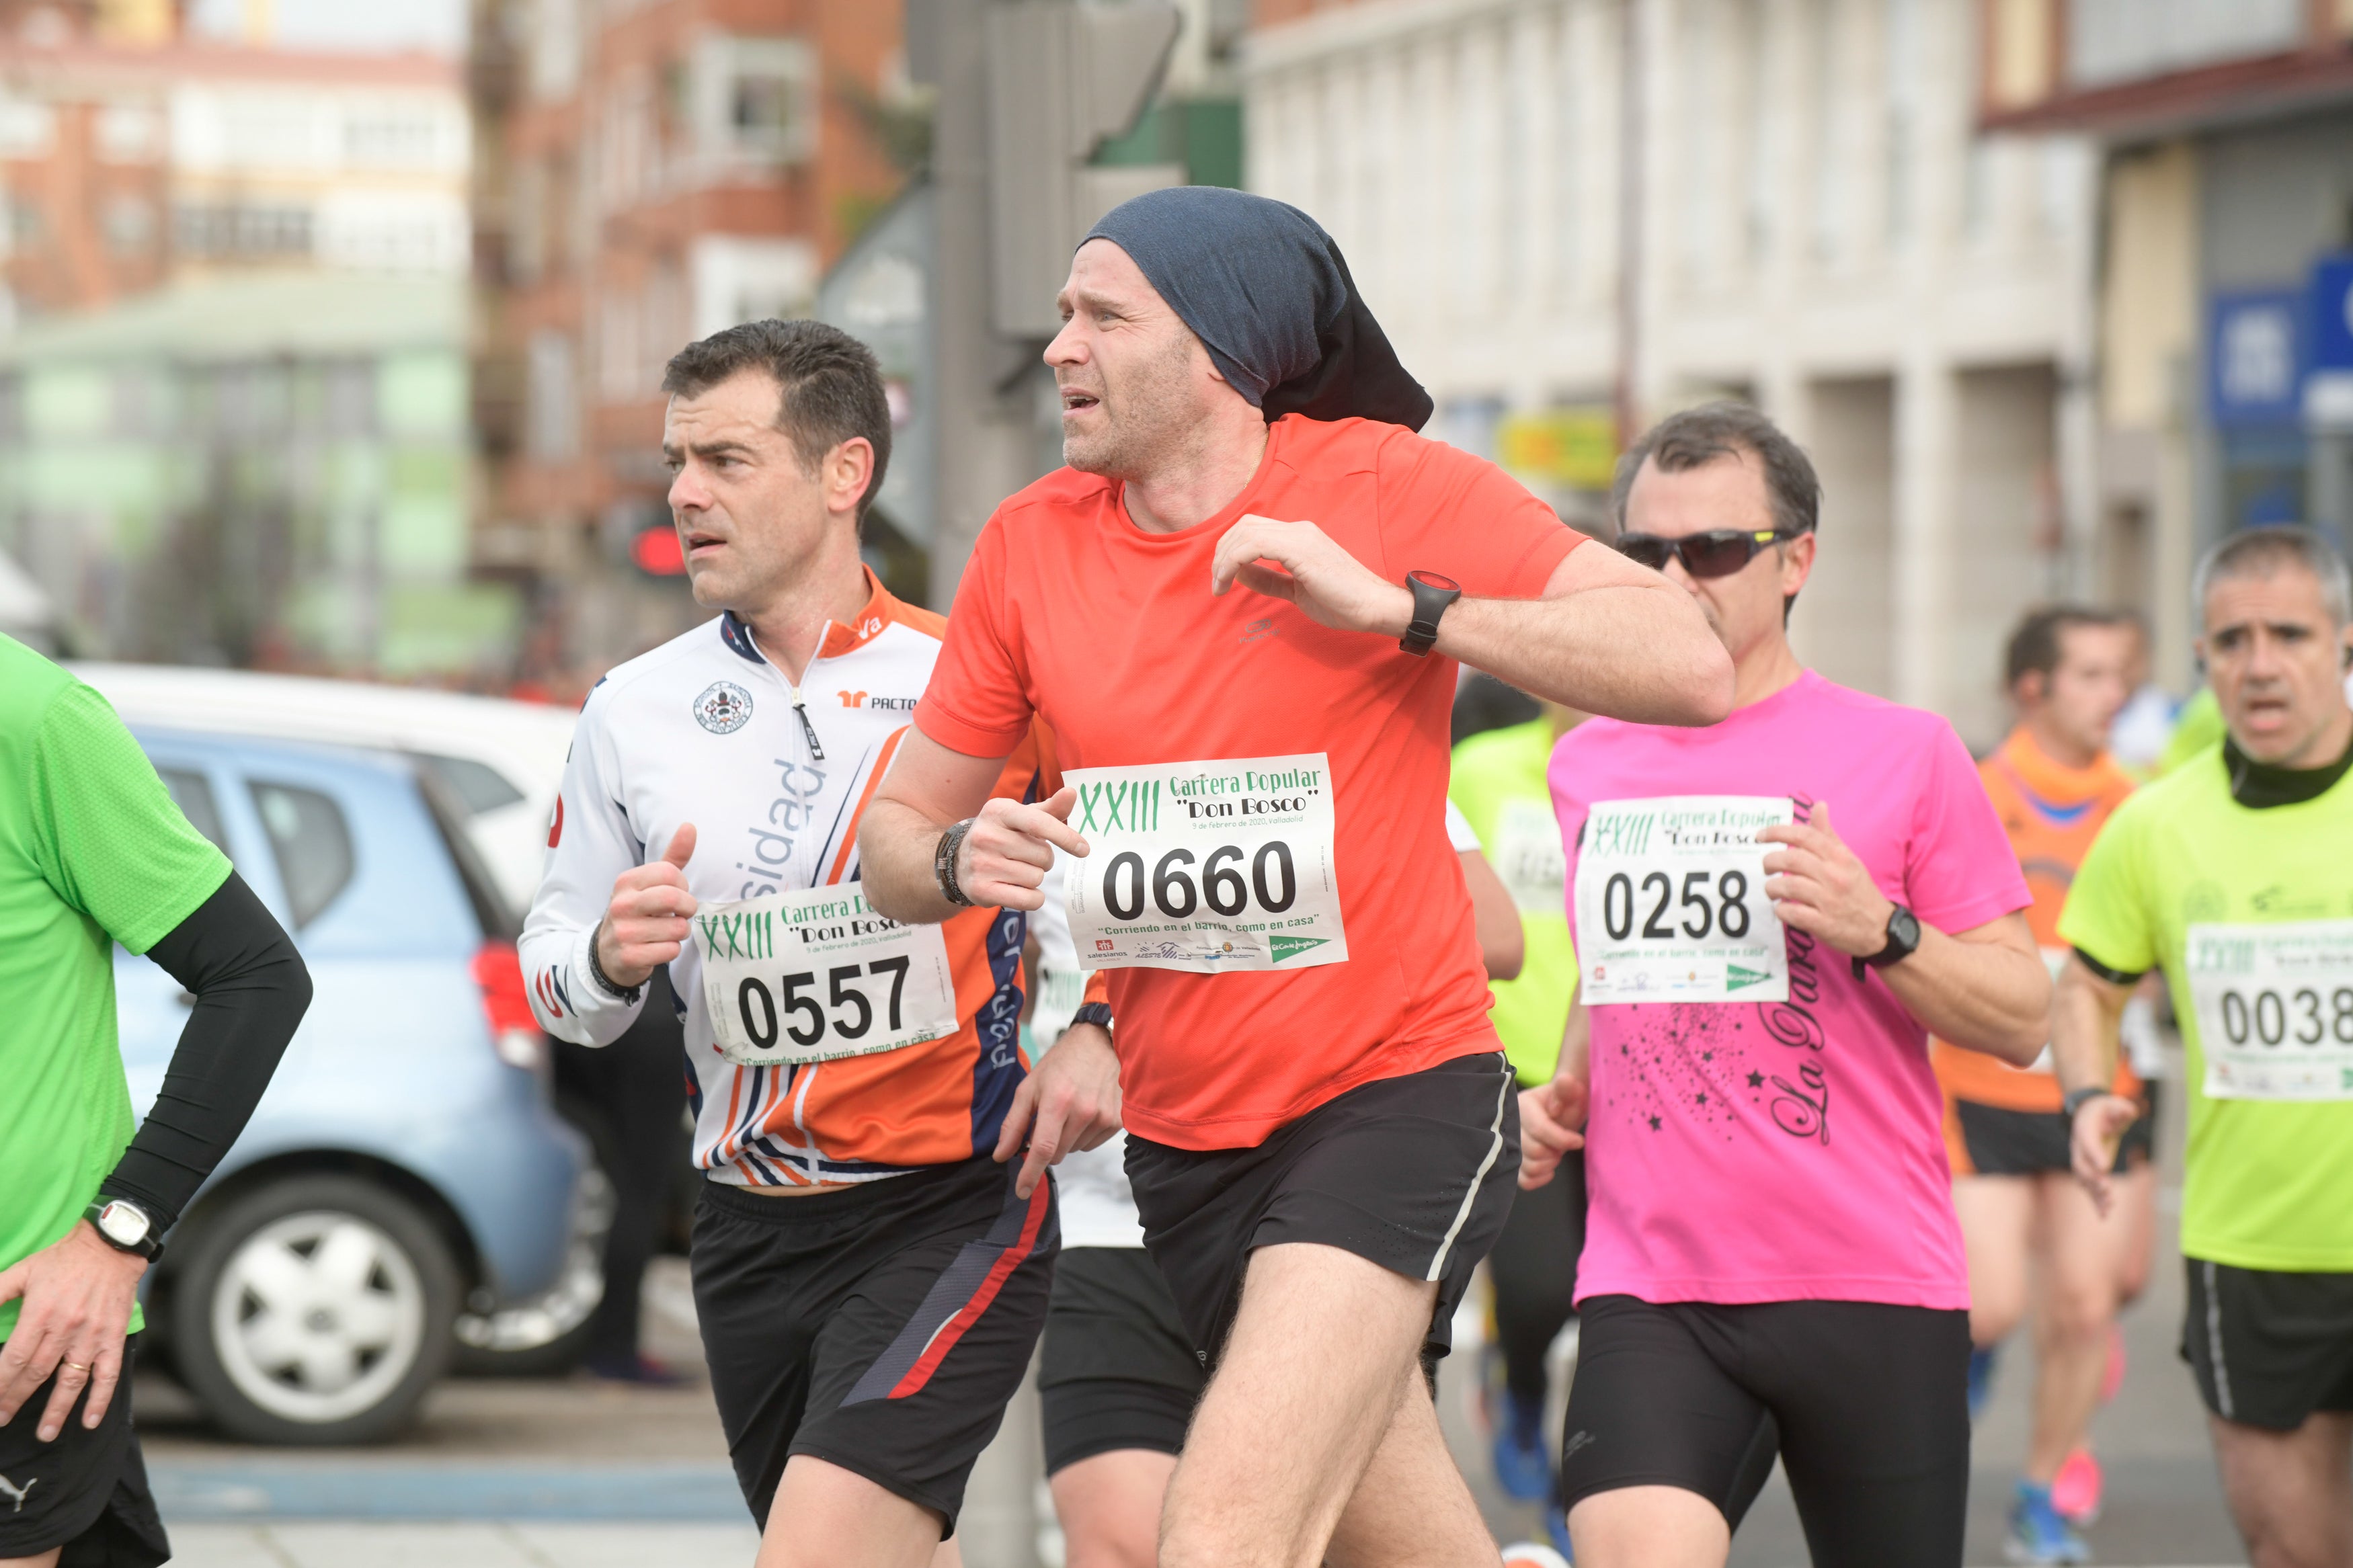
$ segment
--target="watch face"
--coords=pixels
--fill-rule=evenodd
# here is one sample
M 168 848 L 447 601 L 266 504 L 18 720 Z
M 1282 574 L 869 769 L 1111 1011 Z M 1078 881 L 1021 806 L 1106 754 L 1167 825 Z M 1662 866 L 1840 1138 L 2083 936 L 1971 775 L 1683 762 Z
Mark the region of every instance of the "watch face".
M 106 1205 L 99 1215 L 99 1227 L 111 1239 L 122 1245 L 135 1245 L 146 1237 L 152 1223 L 148 1215 L 132 1205 L 117 1200 Z
M 1921 939 L 1921 930 L 1915 915 L 1907 909 L 1899 906 L 1894 911 L 1889 922 L 1889 935 L 1908 951 L 1916 948 Z

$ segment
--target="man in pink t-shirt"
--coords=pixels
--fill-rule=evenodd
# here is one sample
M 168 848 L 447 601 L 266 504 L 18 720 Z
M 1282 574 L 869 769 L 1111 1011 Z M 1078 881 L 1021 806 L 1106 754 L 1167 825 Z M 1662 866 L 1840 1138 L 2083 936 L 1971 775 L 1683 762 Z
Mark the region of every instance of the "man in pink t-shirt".
M 1713 1568 L 1778 1443 L 1818 1568 L 1958 1568 L 1968 1467 L 1967 1275 L 1950 1192 L 1927 1035 L 2025 1065 L 2046 1040 L 2051 986 L 2023 914 L 2031 897 L 1969 756 L 1944 720 L 1840 687 L 1800 666 L 1785 637 L 1787 612 L 1814 563 L 1819 487 L 1804 453 L 1755 410 L 1717 404 L 1667 419 L 1625 455 L 1613 498 L 1620 549 L 1691 592 L 1735 658 L 1735 711 L 1714 728 L 1676 730 L 1597 719 L 1562 738 L 1549 774 L 1568 857 L 1579 987 L 1556 1079 L 1523 1095 L 1524 1188 L 1543 1184 L 1565 1150 L 1586 1147 L 1591 1206 L 1578 1280 L 1582 1350 L 1565 1427 L 1561 1483 L 1579 1568 Z

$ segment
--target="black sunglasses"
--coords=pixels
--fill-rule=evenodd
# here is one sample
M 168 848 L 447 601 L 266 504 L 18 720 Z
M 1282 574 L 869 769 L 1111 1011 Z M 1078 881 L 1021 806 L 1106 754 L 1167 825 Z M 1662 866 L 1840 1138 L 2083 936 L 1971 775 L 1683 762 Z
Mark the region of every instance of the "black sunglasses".
M 1672 538 L 1644 534 L 1621 534 L 1616 542 L 1617 550 L 1630 559 L 1652 570 L 1662 571 L 1670 559 L 1680 558 L 1688 573 L 1694 578 L 1706 579 L 1731 575 L 1746 567 L 1763 545 L 1795 537 L 1791 532 L 1777 530 L 1759 531 L 1719 529 Z

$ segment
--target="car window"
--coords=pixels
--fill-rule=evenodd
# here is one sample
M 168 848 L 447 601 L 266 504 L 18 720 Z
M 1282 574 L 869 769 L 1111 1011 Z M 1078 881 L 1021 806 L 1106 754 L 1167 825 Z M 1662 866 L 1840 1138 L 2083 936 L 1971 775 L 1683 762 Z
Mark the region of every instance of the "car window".
M 485 938 L 512 942 L 520 938 L 521 920 L 510 908 L 463 826 L 465 805 L 435 770 L 419 766 L 417 784 L 436 828 L 459 873 L 460 880 Z
M 476 760 L 428 753 L 415 753 L 418 765 L 435 778 L 470 817 L 522 801 L 526 797 L 507 778 L 493 768 Z
M 311 789 L 274 782 L 254 781 L 250 786 L 253 799 L 276 858 L 296 929 L 306 927 L 332 902 L 353 877 L 354 860 L 351 836 L 342 810 L 328 795 Z
M 159 767 L 158 772 L 174 801 L 192 826 L 227 856 L 229 852 L 229 844 L 211 784 L 202 773 L 186 768 Z

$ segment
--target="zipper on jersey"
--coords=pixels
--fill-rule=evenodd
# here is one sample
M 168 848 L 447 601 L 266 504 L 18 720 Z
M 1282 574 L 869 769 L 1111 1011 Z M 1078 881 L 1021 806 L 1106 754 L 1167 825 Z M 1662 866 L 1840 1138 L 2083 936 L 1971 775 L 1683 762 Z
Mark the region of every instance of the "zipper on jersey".
M 826 761 L 826 752 L 808 716 L 798 687 L 788 687 L 792 707 L 800 722 L 811 761 Z

